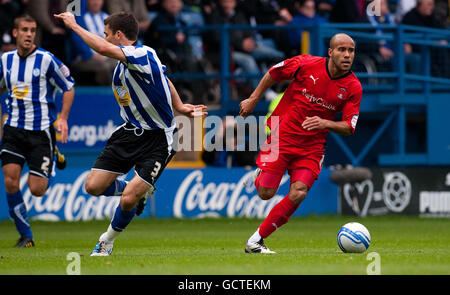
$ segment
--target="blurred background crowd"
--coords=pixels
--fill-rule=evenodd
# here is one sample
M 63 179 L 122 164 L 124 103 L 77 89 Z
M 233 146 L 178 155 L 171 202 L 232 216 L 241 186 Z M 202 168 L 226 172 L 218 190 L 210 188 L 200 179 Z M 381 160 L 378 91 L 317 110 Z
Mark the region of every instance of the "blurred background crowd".
M 220 34 L 215 30 L 197 32 L 182 30 L 187 26 L 196 26 L 226 24 L 236 24 L 253 25 L 267 24 L 281 26 L 293 24 L 310 25 L 327 22 L 338 23 L 349 23 L 356 22 L 369 23 L 375 26 L 379 24 L 405 24 L 435 28 L 449 28 L 449 0 L 375 0 L 380 2 L 380 16 L 369 15 L 366 8 L 370 1 L 359 0 L 174 0 L 81 0 L 81 15 L 77 17 L 79 23 L 88 30 L 100 36 L 104 36 L 104 27 L 103 20 L 110 14 L 124 10 L 132 11 L 136 16 L 140 24 L 139 43 L 155 48 L 170 72 L 216 72 L 220 63 Z M 63 24 L 53 17 L 54 13 L 66 10 L 68 0 L 0 0 L 0 53 L 13 49 L 15 45 L 11 32 L 14 18 L 26 12 L 37 20 L 39 27 L 36 41 L 39 46 L 50 51 L 70 67 L 79 85 L 109 85 L 114 63 L 89 49 L 75 34 L 66 30 Z M 230 31 L 230 47 L 232 66 L 244 73 L 252 73 L 265 72 L 270 65 L 291 56 L 300 54 L 302 29 L 253 31 L 243 30 Z M 208 94 L 213 87 L 200 81 L 190 81 L 190 95 L 197 97 Z M 389 44 L 380 42 L 375 54 L 379 64 L 388 61 L 394 56 Z M 411 73 L 416 71 L 417 60 L 412 54 L 405 59 Z M 159 31 L 159 26 L 173 26 L 180 29 L 169 31 Z M 249 79 L 249 89 L 256 86 L 258 79 Z M 414 53 L 414 48 L 405 45 L 405 53 Z
M 383 34 L 383 29 L 377 26 L 384 24 L 395 26 L 400 23 L 410 25 L 449 30 L 449 0 L 378 0 L 374 2 L 362 0 L 136 0 L 80 0 L 80 13 L 76 21 L 86 29 L 104 38 L 104 19 L 115 12 L 127 10 L 134 13 L 140 24 L 139 43 L 155 48 L 168 73 L 195 73 L 218 74 L 221 69 L 221 36 L 219 30 L 186 30 L 186 27 L 203 27 L 207 25 L 235 24 L 255 27 L 259 25 L 271 25 L 279 27 L 290 25 L 313 26 L 324 23 L 365 23 L 374 26 L 373 34 Z M 66 29 L 62 23 L 53 17 L 54 13 L 66 11 L 69 0 L 0 0 L 0 53 L 15 49 L 15 41 L 12 35 L 14 19 L 21 14 L 28 13 L 38 22 L 37 45 L 51 52 L 69 66 L 78 86 L 109 86 L 116 62 L 94 52 L 74 33 Z M 229 42 L 229 72 L 235 74 L 250 74 L 247 78 L 230 80 L 230 97 L 235 100 L 247 97 L 256 86 L 260 76 L 275 63 L 298 54 L 305 53 L 302 49 L 302 29 L 291 26 L 287 29 L 253 30 L 231 30 Z M 196 79 L 189 75 L 184 78 L 171 78 L 185 102 L 220 106 L 220 83 L 218 78 L 206 79 Z M 381 72 L 392 71 L 394 55 L 393 43 L 380 40 L 357 44 L 357 57 L 363 56 Z M 449 78 L 450 50 L 437 48 L 432 53 L 433 62 L 431 72 L 433 76 Z M 405 68 L 408 73 L 421 74 L 421 55 L 418 46 L 404 44 Z M 287 84 L 281 84 L 265 92 L 265 100 L 274 102 L 280 98 Z M 226 159 L 204 153 L 205 162 L 221 161 L 225 163 Z M 253 162 L 254 154 L 250 156 L 244 155 L 240 161 L 243 166 Z M 379 12 L 374 15 L 367 6 L 375 3 Z M 168 26 L 176 29 L 170 30 L 160 29 Z M 355 71 L 368 72 L 366 67 Z

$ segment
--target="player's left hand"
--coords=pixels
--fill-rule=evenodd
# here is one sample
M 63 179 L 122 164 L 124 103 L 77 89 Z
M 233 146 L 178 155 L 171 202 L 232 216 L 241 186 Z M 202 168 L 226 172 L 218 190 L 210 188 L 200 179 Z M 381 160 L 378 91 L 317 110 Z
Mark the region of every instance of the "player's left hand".
M 72 13 L 68 12 L 63 12 L 65 13 L 55 14 L 54 13 L 54 17 L 63 21 L 64 23 L 69 29 L 73 29 L 77 24 L 75 18 L 75 17 Z
M 306 117 L 302 125 L 303 128 L 308 131 L 317 130 L 321 130 L 327 128 L 327 126 L 328 120 L 323 119 L 317 116 L 312 116 L 314 117 Z
M 67 143 L 68 131 L 68 125 L 67 120 L 66 120 L 59 118 L 57 122 L 57 130 L 61 135 L 61 137 L 60 138 L 62 143 Z
M 191 118 L 203 116 L 208 114 L 204 111 L 207 109 L 207 106 L 203 105 L 197 105 L 187 104 L 183 104 L 183 107 L 177 111 L 184 115 L 185 115 Z

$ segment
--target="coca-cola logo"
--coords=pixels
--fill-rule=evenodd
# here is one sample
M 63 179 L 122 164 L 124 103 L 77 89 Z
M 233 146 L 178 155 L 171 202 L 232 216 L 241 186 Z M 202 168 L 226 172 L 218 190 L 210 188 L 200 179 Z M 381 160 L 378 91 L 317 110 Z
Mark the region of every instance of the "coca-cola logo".
M 32 218 L 44 220 L 57 221 L 62 219 L 68 221 L 85 221 L 95 219 L 100 219 L 111 218 L 120 201 L 120 196 L 115 196 L 107 197 L 103 196 L 97 197 L 87 194 L 84 190 L 84 184 L 89 171 L 85 171 L 78 176 L 73 183 L 55 183 L 50 186 L 43 197 L 33 197 L 27 185 L 28 172 L 21 177 L 20 186 L 26 206 Z
M 222 216 L 234 217 L 263 218 L 267 216 L 272 208 L 285 196 L 282 195 L 276 195 L 268 201 L 264 201 L 259 198 L 255 187 L 252 180 L 253 172 L 249 172 L 236 182 L 226 182 L 214 183 L 216 182 L 203 183 L 204 176 L 202 170 L 195 170 L 187 175 L 178 188 L 173 205 L 173 215 L 178 218 L 189 217 Z M 288 180 L 289 176 L 285 175 L 282 179 L 280 185 L 281 186 Z M 252 185 L 244 185 L 248 183 Z

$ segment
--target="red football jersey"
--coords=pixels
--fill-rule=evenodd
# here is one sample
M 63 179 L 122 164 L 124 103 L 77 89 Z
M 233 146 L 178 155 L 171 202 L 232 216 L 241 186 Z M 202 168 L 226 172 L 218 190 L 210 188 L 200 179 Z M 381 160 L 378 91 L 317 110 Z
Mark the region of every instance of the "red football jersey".
M 347 122 L 354 133 L 359 114 L 359 110 L 362 94 L 362 87 L 358 79 L 351 71 L 343 76 L 332 79 L 327 68 L 328 58 L 308 55 L 299 55 L 281 62 L 270 69 L 269 73 L 275 81 L 292 80 L 275 110 L 271 116 L 279 116 L 279 135 L 281 144 L 323 149 L 329 129 L 308 131 L 302 128 L 302 124 L 306 117 L 317 116 L 321 118 L 334 121 L 337 113 L 342 112 L 342 121 Z M 267 123 L 272 130 L 278 127 L 270 126 L 270 118 Z

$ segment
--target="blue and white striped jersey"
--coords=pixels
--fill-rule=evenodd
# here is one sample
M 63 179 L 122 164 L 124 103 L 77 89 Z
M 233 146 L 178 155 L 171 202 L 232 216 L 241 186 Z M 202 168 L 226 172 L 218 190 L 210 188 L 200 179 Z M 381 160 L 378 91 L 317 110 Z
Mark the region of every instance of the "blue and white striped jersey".
M 71 89 L 75 83 L 68 68 L 59 60 L 49 52 L 41 48 L 38 48 L 24 59 L 19 56 L 16 50 L 4 53 L 1 57 L 0 62 L 0 88 L 6 87 L 9 92 L 9 95 L 6 100 L 6 108 L 5 112 L 8 116 L 5 124 L 15 127 L 27 130 L 45 130 L 56 120 L 57 114 L 55 99 L 57 91 L 67 91 Z
M 124 120 L 131 123 L 135 126 L 144 129 L 164 129 L 166 132 L 174 129 L 175 125 L 170 89 L 165 72 L 166 66 L 162 65 L 154 49 L 147 46 L 137 45 L 139 46 L 131 46 L 121 47 L 127 59 L 127 63 L 119 62 L 114 71 L 112 86 L 114 94 L 120 107 L 120 114 Z

